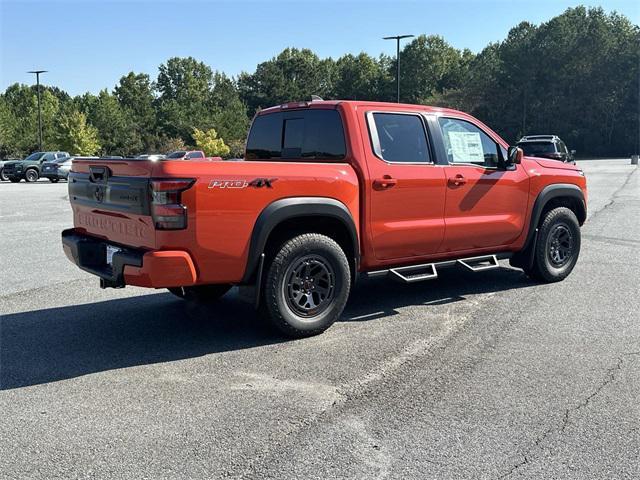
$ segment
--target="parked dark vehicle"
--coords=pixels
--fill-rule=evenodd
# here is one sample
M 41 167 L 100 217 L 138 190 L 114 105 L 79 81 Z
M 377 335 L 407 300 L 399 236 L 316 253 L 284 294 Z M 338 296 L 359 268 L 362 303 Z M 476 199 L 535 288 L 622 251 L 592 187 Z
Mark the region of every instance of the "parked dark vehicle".
M 67 180 L 69 172 L 71 168 L 74 157 L 62 157 L 50 162 L 46 162 L 42 164 L 40 175 L 43 177 L 49 179 L 51 183 L 56 183 L 60 180 Z
M 9 181 L 9 179 L 6 173 L 5 172 L 4 167 L 6 163 L 19 160 L 20 159 L 3 159 L 5 160 L 0 160 L 0 181 Z
M 524 136 L 518 141 L 517 146 L 523 149 L 525 156 L 547 158 L 555 160 L 559 160 L 565 162 L 574 162 L 574 158 L 575 150 L 569 151 L 563 141 L 557 135 L 532 135 L 528 136 Z
M 40 177 L 42 165 L 46 162 L 51 162 L 58 159 L 71 156 L 67 152 L 53 151 L 47 152 L 35 152 L 21 160 L 6 162 L 4 166 L 4 173 L 11 182 L 16 183 L 23 179 L 27 182 L 36 182 Z

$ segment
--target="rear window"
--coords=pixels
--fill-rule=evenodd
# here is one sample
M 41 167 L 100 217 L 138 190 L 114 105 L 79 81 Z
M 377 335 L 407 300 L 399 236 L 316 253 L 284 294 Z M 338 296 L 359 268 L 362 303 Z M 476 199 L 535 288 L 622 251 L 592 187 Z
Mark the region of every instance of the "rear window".
M 524 155 L 528 156 L 532 156 L 537 154 L 550 153 L 555 153 L 556 149 L 553 142 L 524 142 L 517 145 L 523 149 Z
M 339 160 L 344 158 L 346 154 L 345 140 L 341 118 L 337 110 L 328 110 L 313 109 L 271 113 L 256 117 L 251 128 L 247 143 L 246 158 L 250 160 L 264 160 L 269 159 L 292 160 L 296 159 L 315 160 Z

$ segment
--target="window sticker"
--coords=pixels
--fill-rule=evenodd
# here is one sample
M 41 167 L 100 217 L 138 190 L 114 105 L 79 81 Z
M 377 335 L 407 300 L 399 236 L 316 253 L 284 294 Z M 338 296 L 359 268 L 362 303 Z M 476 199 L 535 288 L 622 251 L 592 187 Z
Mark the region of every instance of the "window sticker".
M 459 132 L 449 131 L 448 134 L 450 142 L 452 159 L 454 163 L 484 163 L 484 155 L 482 146 L 481 137 L 479 132 Z

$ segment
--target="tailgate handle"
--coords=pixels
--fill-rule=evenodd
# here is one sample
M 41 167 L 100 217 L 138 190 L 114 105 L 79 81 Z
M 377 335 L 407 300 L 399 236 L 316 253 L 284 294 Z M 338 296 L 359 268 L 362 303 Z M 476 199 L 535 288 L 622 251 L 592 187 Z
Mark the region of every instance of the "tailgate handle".
M 90 174 L 89 177 L 90 181 L 96 183 L 101 182 L 105 184 L 109 176 L 109 171 L 108 167 L 102 166 L 90 166 L 89 169 Z

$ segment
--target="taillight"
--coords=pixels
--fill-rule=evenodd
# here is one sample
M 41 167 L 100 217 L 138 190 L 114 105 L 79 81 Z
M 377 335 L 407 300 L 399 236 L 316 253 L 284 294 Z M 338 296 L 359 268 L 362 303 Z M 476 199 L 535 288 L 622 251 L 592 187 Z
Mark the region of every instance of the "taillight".
M 153 179 L 150 181 L 151 203 L 151 212 L 156 230 L 177 230 L 187 228 L 187 207 L 181 204 L 181 193 L 191 187 L 195 181 L 194 179 Z

